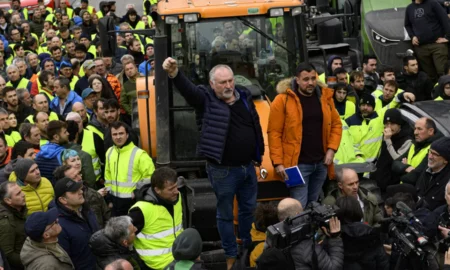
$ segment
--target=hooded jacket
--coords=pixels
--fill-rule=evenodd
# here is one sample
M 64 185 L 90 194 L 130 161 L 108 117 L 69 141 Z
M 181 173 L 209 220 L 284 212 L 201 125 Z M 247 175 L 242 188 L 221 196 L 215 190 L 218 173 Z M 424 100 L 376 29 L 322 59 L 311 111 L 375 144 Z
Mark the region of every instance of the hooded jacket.
M 96 270 L 96 259 L 89 246 L 88 242 L 93 233 L 99 230 L 97 222 L 93 213 L 89 208 L 85 202 L 82 207 L 81 212 L 82 218 L 75 212 L 61 205 L 59 201 L 55 200 L 56 206 L 59 212 L 58 221 L 62 228 L 61 232 L 58 236 L 58 241 L 61 246 L 69 255 L 74 265 L 76 270 Z
M 358 195 L 359 199 L 364 203 L 364 208 L 363 212 L 364 216 L 364 222 L 365 222 L 372 226 L 378 223 L 383 217 L 381 209 L 378 206 L 378 201 L 375 195 L 371 193 L 371 192 L 360 186 L 358 191 Z M 344 195 L 339 188 L 335 188 L 328 195 L 322 202 L 322 204 L 327 205 L 335 205 L 338 198 L 344 196 Z
M 271 104 L 268 127 L 268 138 L 270 153 L 270 157 L 274 165 L 282 165 L 286 168 L 297 165 L 301 150 L 303 125 L 302 120 L 303 114 L 299 96 L 291 88 L 291 79 L 285 79 L 278 83 L 277 88 L 278 94 L 275 99 Z M 321 104 L 323 116 L 323 120 L 322 137 L 324 153 L 329 149 L 336 151 L 339 146 L 342 134 L 342 126 L 340 117 L 335 107 L 333 99 L 333 91 L 328 88 L 321 88 L 317 86 L 315 90 Z M 334 179 L 334 166 L 332 162 L 328 167 L 328 174 L 330 179 Z M 294 79 L 292 79 L 294 88 L 298 87 Z
M 386 141 L 383 138 L 380 154 L 377 160 L 376 166 L 377 170 L 371 174 L 371 179 L 376 180 L 378 185 L 383 192 L 386 189 L 388 185 L 393 185 L 398 183 L 393 176 L 391 170 L 394 159 L 398 158 L 398 156 L 392 156 L 389 149 L 392 149 L 396 155 L 403 155 L 408 152 L 412 142 L 412 131 L 408 123 L 403 124 L 399 133 L 392 136 L 390 140 Z
M 119 259 L 123 259 L 129 261 L 133 265 L 133 269 L 140 269 L 138 262 L 140 261 L 139 257 L 134 248 L 128 248 L 121 245 L 115 242 L 109 238 L 105 235 L 104 230 L 100 230 L 93 234 L 90 239 L 89 244 L 93 253 L 97 259 L 97 266 L 103 269 L 110 263 L 114 261 Z
M 29 184 L 25 185 L 19 178 L 17 182 L 20 187 L 25 194 L 26 199 L 26 203 L 28 210 L 28 216 L 35 212 L 47 212 L 49 203 L 54 199 L 54 190 L 52 185 L 50 181 L 45 177 L 41 177 L 41 180 L 36 189 Z
M 56 113 L 64 117 L 70 112 L 72 111 L 72 107 L 74 103 L 79 102 L 83 103 L 83 99 L 76 93 L 73 91 L 69 91 L 69 93 L 66 99 L 66 103 L 64 109 L 65 110 L 61 110 L 59 105 L 60 99 L 59 97 L 56 97 L 51 101 L 50 106 L 51 110 Z
M 62 159 L 61 155 L 65 148 L 55 143 L 50 142 L 41 146 L 41 150 L 36 155 L 35 161 L 39 168 L 41 173 L 41 176 L 51 180 L 54 186 L 54 179 L 53 174 L 54 170 L 62 164 Z
M 8 206 L 3 203 L 0 203 L 0 248 L 4 253 L 12 269 L 17 269 L 15 270 L 23 269 L 22 263 L 20 259 L 20 252 L 24 243 L 26 238 L 24 229 L 25 219 L 27 213 L 27 209 L 25 206 L 20 212 L 13 208 Z
M 407 7 L 405 13 L 405 19 L 404 26 L 410 38 L 417 37 L 420 45 L 435 43 L 438 38 L 448 36 L 450 33 L 450 26 L 448 23 L 448 18 L 445 11 L 437 1 L 423 0 L 419 5 L 413 1 Z
M 68 254 L 64 250 L 58 243 L 54 243 L 48 244 L 37 242 L 32 240 L 28 237 L 25 242 L 20 253 L 20 257 L 24 265 L 27 270 L 39 270 L 43 269 L 50 270 L 70 270 L 74 269 L 72 262 Z
M 445 86 L 446 84 L 450 84 L 450 75 L 444 75 L 446 76 L 441 76 L 439 79 L 437 89 L 437 98 L 434 100 L 450 100 L 450 96 L 446 95 L 445 92 Z
M 344 246 L 344 265 L 343 269 L 350 270 L 389 270 L 389 262 L 388 255 L 385 253 L 384 248 L 380 240 L 380 234 L 375 229 L 370 226 L 360 222 L 354 222 L 356 223 L 344 224 L 342 227 L 341 235 Z

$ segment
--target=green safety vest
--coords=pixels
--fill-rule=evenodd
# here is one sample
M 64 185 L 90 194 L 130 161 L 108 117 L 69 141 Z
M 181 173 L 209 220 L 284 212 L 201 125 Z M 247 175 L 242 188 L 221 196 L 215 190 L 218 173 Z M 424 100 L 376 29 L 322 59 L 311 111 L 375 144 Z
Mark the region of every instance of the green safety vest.
M 416 168 L 418 167 L 423 160 L 425 158 L 426 158 L 431 145 L 431 144 L 426 147 L 421 149 L 418 153 L 414 154 L 415 152 L 415 146 L 416 145 L 412 144 L 409 150 L 407 158 L 408 160 L 408 164 L 413 167 Z
M 48 143 L 49 141 L 45 139 L 41 139 L 40 142 L 40 146 L 42 146 Z
M 384 95 L 383 94 L 382 90 L 378 89 L 373 92 L 372 91 L 372 95 L 375 99 L 375 111 L 377 111 L 383 107 L 382 105 L 382 101 L 380 100 L 380 96 Z M 405 91 L 401 90 L 403 89 L 398 89 L 396 94 L 393 96 L 395 97 L 399 94 Z
M 104 135 L 99 129 L 94 126 L 89 124 L 86 128 L 87 129 L 90 131 L 91 131 L 97 134 L 101 137 L 102 140 L 104 140 Z
M 93 45 L 91 45 L 88 50 L 88 52 L 93 54 L 94 58 L 98 57 L 97 56 L 97 54 L 96 47 Z
M 335 154 L 334 159 L 335 164 L 358 163 L 363 163 L 365 162 L 364 158 L 356 157 L 356 155 L 363 155 L 359 148 L 354 145 L 351 133 L 350 134 L 349 128 L 346 122 L 341 118 L 342 128 L 342 135 L 340 144 L 338 150 Z
M 22 8 L 22 12 L 19 12 L 23 14 L 25 20 L 28 20 L 29 18 L 29 13 L 27 9 L 28 8 Z M 9 9 L 8 12 L 11 13 L 14 11 L 11 9 Z
M 367 162 L 373 162 L 377 157 L 382 143 L 384 126 L 383 121 L 385 112 L 390 108 L 395 108 L 399 106 L 399 103 L 394 99 L 393 101 L 375 113 L 379 115 L 374 118 L 369 120 L 369 123 L 365 118 L 360 125 L 353 125 L 348 128 L 353 138 L 353 141 L 356 147 L 360 149 Z
M 131 207 L 131 209 L 139 207 L 144 216 L 145 223 L 140 233 L 135 237 L 134 246 L 141 259 L 144 261 L 147 266 L 153 269 L 163 269 L 174 260 L 172 253 L 172 245 L 176 238 L 183 230 L 182 217 L 183 213 L 182 206 L 182 201 L 179 195 L 178 202 L 174 205 L 173 217 L 164 206 L 144 201 L 139 201 Z
M 22 138 L 19 132 L 15 131 L 12 131 L 10 135 L 6 134 L 5 133 L 5 138 L 8 147 L 14 147 L 15 144 L 22 139 Z
M 326 76 L 325 72 L 319 75 L 319 80 L 322 82 L 326 84 L 327 82 Z M 349 74 L 347 72 L 347 84 L 351 83 L 350 82 Z
M 49 119 L 49 121 L 54 121 L 59 120 L 59 119 L 58 115 L 54 112 L 50 112 Z M 35 115 L 28 115 L 30 116 L 26 117 L 26 121 L 27 119 L 29 123 L 34 124 L 33 116 Z
M 145 4 L 146 2 L 150 2 L 150 5 L 156 5 L 158 2 L 158 0 L 143 0 L 143 14 L 145 15 L 149 15 L 151 14 L 147 14 L 147 13 L 145 9 Z
M 102 11 L 98 11 L 97 13 L 96 11 L 96 14 L 98 18 L 99 19 L 104 17 Z
M 67 7 L 66 10 L 66 14 L 68 15 L 69 19 L 72 19 L 73 18 L 73 14 L 74 12 L 72 8 Z
M 436 101 L 443 101 L 443 98 L 440 96 L 434 99 Z
M 87 10 L 92 16 L 94 13 L 94 7 L 90 6 L 89 7 L 88 5 Z
M 72 79 L 70 83 L 70 89 L 73 90 L 75 89 L 75 86 L 79 79 L 79 77 L 75 75 L 72 77 Z
M 82 148 L 82 150 L 86 152 L 91 155 L 92 159 L 92 162 L 97 181 L 100 179 L 101 175 L 101 163 L 99 158 L 96 152 L 94 140 L 94 134 L 92 131 L 84 129 L 83 134 L 83 139 L 81 144 Z
M 135 189 L 138 182 L 143 183 L 149 183 L 154 170 L 154 166 L 152 160 L 145 151 L 135 146 L 131 141 L 129 144 L 120 148 L 113 146 L 109 148 L 106 154 L 105 175 L 104 174 L 105 182 L 105 186 L 111 188 L 110 194 L 119 198 L 132 198 L 132 194 Z
M 22 77 L 19 83 L 16 88 L 18 89 L 19 88 L 23 88 L 27 89 L 27 88 L 29 81 L 29 80 L 23 77 Z M 6 86 L 11 86 L 11 87 L 13 86 L 10 80 L 7 84 L 6 82 Z

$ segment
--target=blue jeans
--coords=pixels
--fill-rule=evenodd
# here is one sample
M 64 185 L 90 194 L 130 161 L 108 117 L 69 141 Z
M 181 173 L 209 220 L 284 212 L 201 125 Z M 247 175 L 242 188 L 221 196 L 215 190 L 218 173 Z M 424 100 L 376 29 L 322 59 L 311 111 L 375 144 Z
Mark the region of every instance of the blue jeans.
M 321 192 L 322 188 L 327 176 L 327 166 L 321 162 L 314 164 L 298 164 L 299 169 L 305 181 L 305 185 L 302 185 L 290 188 L 290 193 L 291 197 L 300 201 L 303 207 L 306 207 L 307 204 L 312 201 L 317 201 Z
M 225 251 L 226 258 L 237 257 L 238 253 L 233 221 L 233 204 L 235 195 L 238 202 L 238 209 L 239 235 L 245 247 L 249 246 L 251 242 L 250 232 L 253 220 L 253 214 L 256 207 L 257 189 L 257 179 L 255 169 L 252 163 L 244 166 L 234 167 L 223 166 L 207 163 L 206 170 L 217 199 L 217 211 L 216 216 L 218 229 L 222 242 L 222 246 Z

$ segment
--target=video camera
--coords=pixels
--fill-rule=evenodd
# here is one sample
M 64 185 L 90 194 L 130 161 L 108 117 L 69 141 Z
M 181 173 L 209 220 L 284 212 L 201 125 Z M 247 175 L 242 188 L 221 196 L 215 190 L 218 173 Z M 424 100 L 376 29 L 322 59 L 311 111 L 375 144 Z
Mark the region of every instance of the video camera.
M 266 234 L 266 242 L 269 246 L 284 250 L 289 248 L 304 240 L 313 238 L 318 228 L 323 227 L 329 228 L 329 220 L 336 215 L 337 206 L 330 206 L 322 205 L 312 201 L 305 211 L 298 215 L 268 227 Z
M 427 253 L 429 245 L 427 245 L 429 242 L 427 236 L 424 235 L 422 223 L 416 218 L 409 207 L 401 201 L 396 203 L 396 211 L 393 212 L 393 217 L 388 220 L 390 221 L 388 232 L 390 236 L 394 238 L 393 249 L 397 250 L 402 256 L 407 257 L 413 254 L 423 259 Z

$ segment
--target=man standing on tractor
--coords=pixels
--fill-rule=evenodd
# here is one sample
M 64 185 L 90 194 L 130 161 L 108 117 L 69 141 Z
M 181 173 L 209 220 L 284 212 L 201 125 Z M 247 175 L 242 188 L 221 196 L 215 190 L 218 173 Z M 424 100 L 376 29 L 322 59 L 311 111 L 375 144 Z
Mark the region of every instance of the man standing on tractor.
M 210 86 L 195 86 L 178 68 L 177 61 L 169 57 L 163 62 L 163 68 L 168 74 L 177 88 L 189 104 L 196 109 L 197 116 L 202 118 L 198 123 L 202 124 L 198 148 L 198 152 L 206 157 L 207 161 L 206 170 L 217 198 L 217 225 L 227 260 L 227 268 L 231 269 L 238 255 L 238 250 L 234 233 L 233 216 L 233 200 L 236 195 L 239 208 L 239 235 L 242 240 L 243 248 L 249 247 L 251 240 L 250 232 L 253 220 L 253 213 L 256 207 L 257 181 L 254 162 L 261 163 L 264 152 L 263 136 L 258 114 L 255 108 L 250 91 L 243 87 L 235 88 L 234 75 L 230 67 L 226 65 L 218 65 L 212 68 L 209 75 L 210 79 Z

